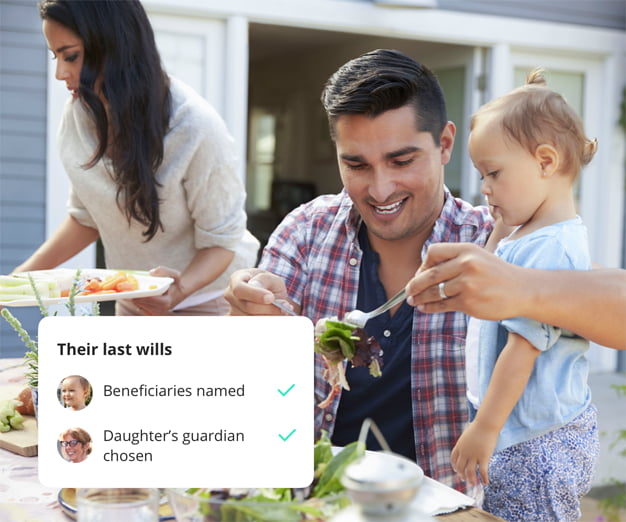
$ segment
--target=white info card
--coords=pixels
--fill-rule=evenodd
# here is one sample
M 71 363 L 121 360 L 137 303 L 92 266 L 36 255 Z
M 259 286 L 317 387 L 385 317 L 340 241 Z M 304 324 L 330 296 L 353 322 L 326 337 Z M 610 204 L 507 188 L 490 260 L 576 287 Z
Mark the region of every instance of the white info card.
M 39 327 L 39 407 L 38 411 L 39 477 L 42 484 L 52 487 L 196 487 L 213 488 L 306 487 L 313 481 L 314 410 L 314 377 L 313 324 L 306 317 L 189 317 L 64 316 L 43 318 Z

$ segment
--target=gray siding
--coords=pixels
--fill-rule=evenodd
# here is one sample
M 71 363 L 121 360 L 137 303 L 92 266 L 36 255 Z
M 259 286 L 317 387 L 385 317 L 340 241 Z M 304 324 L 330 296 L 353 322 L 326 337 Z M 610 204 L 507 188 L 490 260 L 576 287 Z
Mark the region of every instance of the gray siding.
M 36 0 L 0 0 L 0 274 L 6 274 L 22 261 L 43 241 L 45 234 L 46 111 L 46 75 L 48 55 L 42 35 Z M 0 319 L 0 357 L 14 357 L 23 355 L 24 349 L 20 340 L 4 321 Z M 35 337 L 40 314 L 37 308 L 12 308 L 11 310 L 31 334 Z
M 621 30 L 626 30 L 626 0 L 434 0 L 433 9 L 449 10 L 480 14 L 514 17 L 553 22 L 565 23 Z M 394 2 L 394 0 L 355 0 L 355 1 L 394 5 L 409 6 L 411 1 Z M 426 2 L 415 0 L 415 7 L 423 7 Z
M 558 22 L 615 29 L 626 30 L 626 2 L 622 0 L 484 0 L 438 0 L 438 8 L 459 11 L 503 16 L 525 18 L 553 22 Z

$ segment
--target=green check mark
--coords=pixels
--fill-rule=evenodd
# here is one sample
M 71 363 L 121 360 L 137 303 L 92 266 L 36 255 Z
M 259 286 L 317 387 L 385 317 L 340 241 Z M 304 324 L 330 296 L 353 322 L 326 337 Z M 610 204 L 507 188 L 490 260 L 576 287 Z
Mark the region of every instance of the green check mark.
M 286 442 L 291 436 L 295 433 L 296 429 L 294 429 L 286 436 L 282 436 L 284 435 L 279 434 L 279 436 L 282 440 Z
M 283 397 L 285 396 L 294 388 L 295 384 L 292 384 L 287 390 L 283 392 L 281 389 L 278 389 L 278 391 Z

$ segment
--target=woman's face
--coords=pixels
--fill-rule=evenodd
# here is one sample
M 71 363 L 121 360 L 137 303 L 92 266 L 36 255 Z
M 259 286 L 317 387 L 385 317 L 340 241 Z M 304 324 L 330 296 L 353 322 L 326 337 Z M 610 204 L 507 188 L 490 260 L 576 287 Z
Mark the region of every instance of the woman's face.
M 81 462 L 87 458 L 88 453 L 89 443 L 85 443 L 78 441 L 70 434 L 65 434 L 61 440 L 62 453 L 65 458 L 74 463 Z
M 69 377 L 64 379 L 61 388 L 62 398 L 65 405 L 74 410 L 79 410 L 85 407 L 86 400 L 88 395 L 88 390 L 82 387 L 80 380 L 76 377 Z
M 78 98 L 78 91 L 80 80 L 80 75 L 84 59 L 84 46 L 81 38 L 72 31 L 63 25 L 53 20 L 45 19 L 42 24 L 42 30 L 48 46 L 57 62 L 55 76 L 57 80 L 65 82 L 68 89 L 72 94 L 73 98 Z

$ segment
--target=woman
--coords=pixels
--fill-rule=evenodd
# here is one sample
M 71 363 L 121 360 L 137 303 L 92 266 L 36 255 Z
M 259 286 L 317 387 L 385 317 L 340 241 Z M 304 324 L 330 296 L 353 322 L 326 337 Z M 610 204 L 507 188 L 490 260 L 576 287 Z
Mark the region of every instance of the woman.
M 91 452 L 92 451 L 91 442 L 91 437 L 86 431 L 81 428 L 70 428 L 63 432 L 60 437 L 59 444 L 61 454 L 64 459 L 72 463 L 78 463 L 84 461 Z
M 211 106 L 192 90 L 163 71 L 149 20 L 139 0 L 106 1 L 44 0 L 40 5 L 43 33 L 57 63 L 56 78 L 66 83 L 71 95 L 65 106 L 58 137 L 61 158 L 70 178 L 71 186 L 67 217 L 55 232 L 17 271 L 53 268 L 67 260 L 100 237 L 104 246 L 106 266 L 113 269 L 155 269 L 152 275 L 171 275 L 176 280 L 165 295 L 118 302 L 118 314 L 164 315 L 176 310 L 186 314 L 223 314 L 229 309 L 222 295 L 232 271 L 255 263 L 259 243 L 246 231 L 245 192 L 236 170 L 233 144 L 223 122 Z

